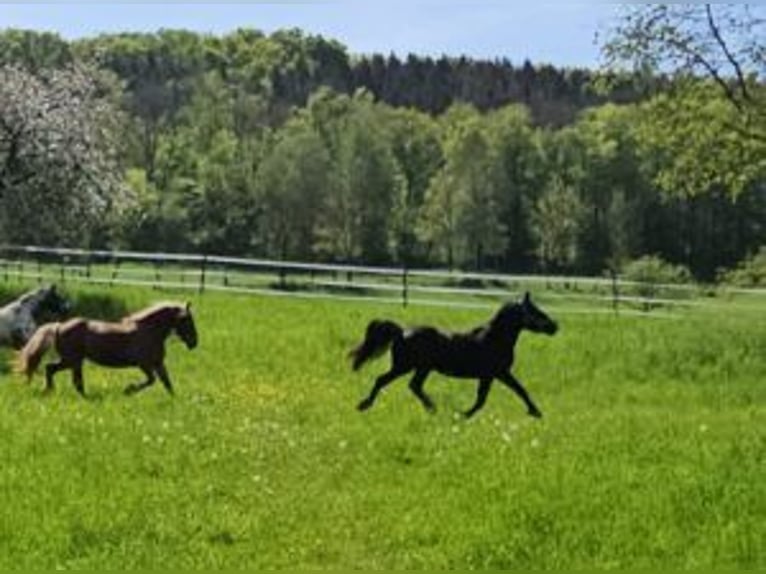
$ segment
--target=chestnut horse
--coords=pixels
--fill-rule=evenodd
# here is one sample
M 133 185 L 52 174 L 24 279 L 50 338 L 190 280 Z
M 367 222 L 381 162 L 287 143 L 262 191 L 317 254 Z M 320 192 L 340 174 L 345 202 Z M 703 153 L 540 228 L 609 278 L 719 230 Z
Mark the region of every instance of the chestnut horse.
M 164 343 L 171 332 L 175 332 L 190 350 L 197 346 L 197 334 L 189 303 L 160 303 L 125 317 L 119 322 L 105 322 L 77 317 L 62 323 L 49 323 L 40 327 L 34 335 L 18 354 L 16 371 L 27 375 L 27 383 L 37 369 L 44 354 L 52 347 L 59 353 L 59 360 L 46 365 L 45 375 L 46 379 L 45 392 L 53 390 L 53 376 L 61 370 L 71 369 L 73 385 L 79 394 L 84 396 L 82 365 L 84 360 L 88 359 L 97 364 L 110 367 L 139 367 L 146 377 L 146 381 L 129 385 L 125 390 L 125 394 L 133 394 L 152 385 L 158 376 L 168 393 L 173 394 L 173 388 L 164 363 L 165 352 Z
M 432 371 L 459 378 L 474 378 L 479 380 L 475 404 L 463 415 L 471 417 L 483 407 L 494 379 L 498 380 L 517 394 L 525 404 L 529 415 L 540 418 L 542 414 L 520 382 L 511 373 L 514 357 L 514 348 L 520 333 L 523 329 L 553 335 L 558 329 L 557 324 L 536 306 L 527 292 L 520 303 L 505 303 L 489 322 L 465 333 L 447 333 L 432 327 L 419 327 L 406 331 L 391 320 L 375 320 L 369 323 L 364 340 L 350 353 L 354 370 L 391 347 L 391 366 L 389 371 L 377 377 L 371 393 L 357 405 L 360 411 L 367 410 L 373 405 L 378 393 L 400 376 L 415 371 L 408 387 L 428 411 L 433 411 L 436 407 L 423 388 L 427 376 Z

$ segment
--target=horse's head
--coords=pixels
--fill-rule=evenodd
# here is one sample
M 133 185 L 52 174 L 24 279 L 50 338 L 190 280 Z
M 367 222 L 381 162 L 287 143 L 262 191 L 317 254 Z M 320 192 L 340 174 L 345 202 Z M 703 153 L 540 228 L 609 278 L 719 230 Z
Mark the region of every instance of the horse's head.
M 184 306 L 180 307 L 176 319 L 174 326 L 174 330 L 179 337 L 186 345 L 189 350 L 194 349 L 198 343 L 197 331 L 191 311 L 191 305 L 188 301 Z
M 47 316 L 59 319 L 65 316 L 70 312 L 71 308 L 69 301 L 58 292 L 55 284 L 38 289 L 30 299 L 31 309 L 32 314 L 36 321 L 44 320 Z
M 531 301 L 529 292 L 525 292 L 524 296 L 520 305 L 522 322 L 522 327 L 533 332 L 544 333 L 550 335 L 554 335 L 558 329 L 558 325 Z
M 552 335 L 557 331 L 558 327 L 556 323 L 550 318 L 532 302 L 528 292 L 524 296 L 521 302 L 509 302 L 503 305 L 492 319 L 492 325 L 503 331 L 527 329 L 533 332 L 540 332 Z

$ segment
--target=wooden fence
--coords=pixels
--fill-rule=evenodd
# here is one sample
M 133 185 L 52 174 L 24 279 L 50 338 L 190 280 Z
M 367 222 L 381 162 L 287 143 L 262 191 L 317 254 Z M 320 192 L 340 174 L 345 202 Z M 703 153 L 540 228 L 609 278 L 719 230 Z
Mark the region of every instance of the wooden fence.
M 766 290 L 750 289 L 726 289 L 711 286 L 668 284 L 628 281 L 619 277 L 574 277 L 463 272 L 442 270 L 312 263 L 191 254 L 153 253 L 5 245 L 0 247 L 0 280 L 36 281 L 77 282 L 106 285 L 135 285 L 161 289 L 188 289 L 203 293 L 207 291 L 224 291 L 298 297 L 310 297 L 454 307 L 492 307 L 500 300 L 516 297 L 528 290 L 548 303 L 557 302 L 562 312 L 638 314 L 655 317 L 668 316 L 675 309 L 708 305 L 738 297 L 766 299 Z

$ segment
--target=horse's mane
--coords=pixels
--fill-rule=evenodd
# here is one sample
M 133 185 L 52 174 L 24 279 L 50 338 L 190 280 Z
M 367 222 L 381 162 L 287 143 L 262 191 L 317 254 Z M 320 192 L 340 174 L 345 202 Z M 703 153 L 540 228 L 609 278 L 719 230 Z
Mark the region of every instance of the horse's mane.
M 170 310 L 176 311 L 178 317 L 179 313 L 185 310 L 185 306 L 183 304 L 174 302 L 161 302 L 152 305 L 127 316 L 122 320 L 127 321 L 131 321 L 135 323 L 141 324 L 149 322 L 166 313 Z
M 18 302 L 22 304 L 26 304 L 47 289 L 43 287 L 41 287 L 27 292 L 17 299 Z
M 494 323 L 505 318 L 509 315 L 513 314 L 515 317 L 521 309 L 521 304 L 517 302 L 509 302 L 502 305 L 495 313 L 490 320 L 490 324 Z

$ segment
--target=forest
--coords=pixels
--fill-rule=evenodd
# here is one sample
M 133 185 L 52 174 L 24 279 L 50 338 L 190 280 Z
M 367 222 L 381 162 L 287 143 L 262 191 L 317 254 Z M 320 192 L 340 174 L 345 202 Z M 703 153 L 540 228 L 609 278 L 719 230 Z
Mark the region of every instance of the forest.
M 52 33 L 11 29 L 0 31 L 0 242 L 267 257 L 274 259 L 593 275 L 624 270 L 647 256 L 700 281 L 739 276 L 746 285 L 766 282 L 764 275 L 742 273 L 755 265 L 766 269 L 766 49 L 755 16 L 734 7 L 640 5 L 614 27 L 602 46 L 605 63 L 599 70 L 567 69 L 504 58 L 488 61 L 467 58 L 352 54 L 342 43 L 295 29 L 268 34 L 246 28 L 219 36 L 180 30 L 115 34 L 68 41 Z M 672 42 L 662 33 L 674 29 Z

